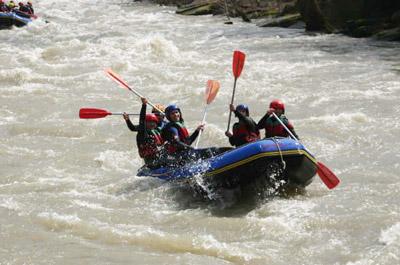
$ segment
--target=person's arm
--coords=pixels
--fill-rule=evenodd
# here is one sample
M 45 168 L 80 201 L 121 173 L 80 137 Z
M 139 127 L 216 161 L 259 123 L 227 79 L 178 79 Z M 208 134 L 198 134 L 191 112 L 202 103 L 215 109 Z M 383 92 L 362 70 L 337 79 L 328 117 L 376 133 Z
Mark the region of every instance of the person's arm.
M 270 115 L 271 114 L 266 113 L 259 121 L 257 124 L 257 129 L 260 130 L 264 129 L 265 127 L 266 120 L 267 120 Z
M 299 140 L 299 138 L 294 129 L 294 127 L 290 121 L 288 120 L 286 116 L 283 116 L 280 118 L 283 123 L 295 137 Z M 289 135 L 291 138 L 290 134 Z
M 145 98 L 141 98 L 142 104 L 141 111 L 140 109 L 139 124 L 138 133 L 143 134 L 144 139 L 145 138 L 149 135 L 147 135 L 146 124 L 146 120 L 145 122 L 146 115 L 147 99 Z
M 229 139 L 229 143 L 233 146 L 237 146 L 237 138 L 238 137 L 232 136 L 227 139 Z
M 179 134 L 178 129 L 172 127 L 167 131 L 166 136 L 166 140 L 170 142 L 172 144 L 176 146 L 177 150 L 193 149 L 194 148 L 189 145 L 188 145 L 180 140 L 179 138 Z
M 235 136 L 230 132 L 225 132 L 225 134 L 228 138 L 229 139 L 229 143 L 233 146 L 237 146 L 241 144 L 238 143 L 238 138 Z M 235 130 L 238 125 L 238 123 L 235 123 L 233 126 L 233 130 Z
M 129 118 L 127 114 L 126 115 L 126 119 L 124 114 L 124 118 L 126 122 L 128 128 L 132 131 L 137 132 L 139 129 L 139 125 L 136 125 L 132 124 L 132 123 Z
M 189 141 L 190 145 L 195 141 L 199 134 L 199 130 L 195 130 L 189 137 Z
M 291 122 L 289 122 L 286 118 L 285 124 L 292 134 L 299 140 L 300 140 L 299 136 L 297 135 Z
M 142 102 L 142 106 L 141 108 L 138 128 L 137 141 L 138 145 L 145 143 L 145 142 L 148 137 L 148 133 L 147 135 L 145 116 L 146 118 L 146 111 L 147 101 L 145 98 L 141 98 Z
M 200 130 L 203 130 L 204 129 L 204 125 L 202 124 L 200 125 L 196 128 L 196 130 L 192 133 L 193 134 L 189 136 L 189 141 L 190 145 L 195 141 L 198 136 L 200 132 Z
M 234 112 L 235 114 L 242 123 L 244 123 L 247 129 L 252 132 L 256 132 L 258 129 L 257 130 L 257 125 L 255 123 L 250 117 L 246 116 L 239 112 L 235 110 Z

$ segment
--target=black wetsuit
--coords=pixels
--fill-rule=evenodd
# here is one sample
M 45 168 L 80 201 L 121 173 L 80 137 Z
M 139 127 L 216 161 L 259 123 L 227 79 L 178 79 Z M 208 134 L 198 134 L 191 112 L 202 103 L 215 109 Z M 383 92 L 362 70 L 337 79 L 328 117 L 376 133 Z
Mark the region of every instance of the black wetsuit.
M 162 152 L 162 147 L 161 143 L 156 143 L 155 134 L 159 134 L 161 139 L 161 134 L 158 129 L 150 130 L 146 129 L 146 120 L 145 122 L 146 114 L 146 104 L 142 104 L 142 107 L 140 112 L 139 125 L 135 126 L 129 121 L 126 121 L 129 128 L 133 131 L 137 131 L 136 141 L 138 146 L 139 152 L 144 160 L 146 166 L 150 168 L 158 168 L 164 165 L 164 160 L 162 157 L 164 152 Z M 158 149 L 158 151 L 151 155 L 147 155 L 143 156 L 142 151 L 147 148 Z
M 34 14 L 34 10 L 32 6 L 28 5 L 26 5 L 26 8 L 29 9 L 28 13 L 33 14 Z
M 232 146 L 236 146 L 237 147 L 250 142 L 257 140 L 259 134 L 259 130 L 257 129 L 257 125 L 253 119 L 248 116 L 243 115 L 243 114 L 238 111 L 235 110 L 234 113 L 238 118 L 240 122 L 236 122 L 233 126 L 233 136 L 229 137 L 229 141 Z M 239 128 L 243 126 L 246 132 L 237 132 L 241 129 Z
M 285 137 L 291 137 L 290 135 L 277 119 L 273 116 L 267 112 L 260 120 L 257 125 L 257 128 L 260 130 L 265 129 L 265 138 L 276 137 L 274 136 Z M 279 117 L 282 122 L 299 141 L 299 137 L 295 131 L 293 126 L 289 120 L 288 120 L 284 114 L 283 114 Z

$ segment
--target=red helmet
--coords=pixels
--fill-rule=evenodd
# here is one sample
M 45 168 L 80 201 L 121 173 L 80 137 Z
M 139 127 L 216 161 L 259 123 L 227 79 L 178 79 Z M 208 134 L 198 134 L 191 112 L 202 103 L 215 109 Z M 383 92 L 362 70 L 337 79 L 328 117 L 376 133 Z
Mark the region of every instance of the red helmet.
M 285 107 L 283 102 L 280 100 L 277 99 L 272 101 L 271 102 L 269 106 L 271 108 L 275 109 L 279 109 L 283 111 L 283 112 L 285 111 Z
M 146 114 L 145 121 L 148 122 L 153 122 L 158 123 L 158 119 L 156 115 L 154 114 Z
M 18 3 L 19 6 L 23 6 L 23 3 L 21 2 Z

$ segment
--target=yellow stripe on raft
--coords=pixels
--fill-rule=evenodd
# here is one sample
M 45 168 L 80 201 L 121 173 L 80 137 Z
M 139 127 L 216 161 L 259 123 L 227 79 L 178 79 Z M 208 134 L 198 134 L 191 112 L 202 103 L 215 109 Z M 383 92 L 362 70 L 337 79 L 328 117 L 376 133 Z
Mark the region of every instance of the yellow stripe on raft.
M 271 152 L 261 153 L 250 157 L 248 158 L 237 162 L 226 166 L 222 168 L 209 172 L 204 175 L 208 176 L 212 176 L 223 172 L 253 161 L 262 157 L 276 156 L 280 157 L 280 155 L 304 155 L 308 158 L 314 163 L 316 164 L 317 162 L 314 157 L 311 156 L 307 151 L 303 150 L 288 150 L 290 151 L 285 151 L 277 152 L 279 151 Z

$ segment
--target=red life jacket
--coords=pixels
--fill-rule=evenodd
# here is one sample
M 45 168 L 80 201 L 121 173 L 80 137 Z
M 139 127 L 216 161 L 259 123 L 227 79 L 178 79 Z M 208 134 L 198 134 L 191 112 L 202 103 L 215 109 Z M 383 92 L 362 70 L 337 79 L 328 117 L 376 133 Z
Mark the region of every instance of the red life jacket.
M 255 132 L 253 132 L 249 131 L 245 125 L 239 123 L 239 124 L 233 127 L 233 137 L 240 139 L 240 142 L 248 143 L 256 141 L 260 139 L 260 134 L 258 130 Z
M 148 139 L 146 139 L 145 143 L 139 145 L 138 150 L 139 148 L 139 154 L 141 158 L 151 158 L 156 156 L 159 152 L 159 147 L 163 145 L 163 140 L 159 131 L 155 130 L 150 130 L 152 131 L 148 131 Z
M 178 136 L 180 141 L 186 144 L 190 144 L 189 139 L 189 133 L 186 127 L 180 122 L 169 122 L 165 127 L 164 129 L 167 131 L 168 130 L 172 127 L 176 128 L 178 131 Z M 167 152 L 171 154 L 176 152 L 177 150 L 176 146 L 172 143 L 170 141 L 167 145 Z
M 284 137 L 289 137 L 289 133 L 286 130 L 280 123 L 279 121 L 272 117 L 271 117 L 266 120 L 264 128 L 265 130 L 265 138 L 277 136 Z M 286 117 L 282 115 L 280 118 L 281 120 L 286 126 L 289 130 L 293 130 L 293 125 L 288 121 Z

